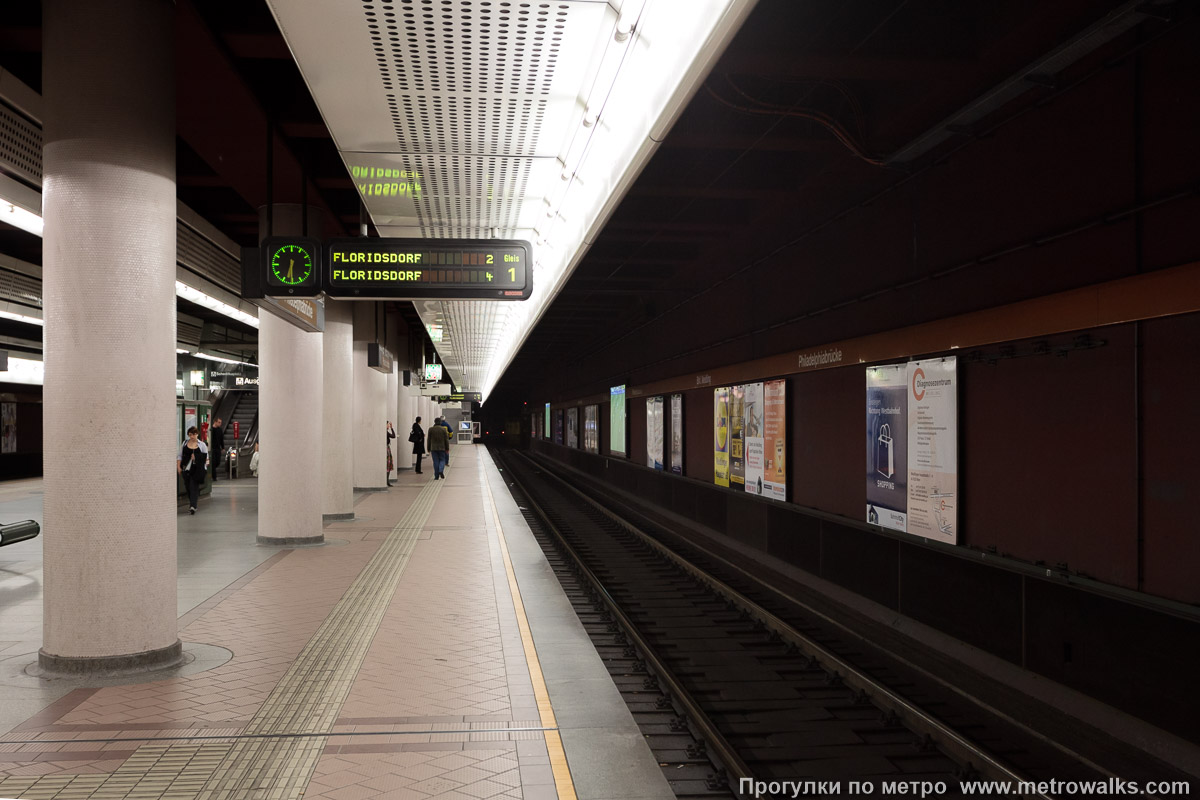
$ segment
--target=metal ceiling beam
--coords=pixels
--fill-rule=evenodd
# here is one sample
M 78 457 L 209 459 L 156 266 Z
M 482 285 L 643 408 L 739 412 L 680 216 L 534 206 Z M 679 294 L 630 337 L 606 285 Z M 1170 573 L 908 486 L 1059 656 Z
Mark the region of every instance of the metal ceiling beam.
M 855 55 L 825 55 L 813 53 L 798 55 L 796 50 L 780 51 L 748 49 L 726 52 L 713 71 L 744 75 L 759 75 L 777 79 L 801 79 L 805 78 L 897 82 L 938 80 L 955 71 L 978 67 L 975 59 L 926 57 L 910 57 L 890 58 Z
M 697 187 L 691 186 L 672 186 L 661 184 L 654 185 L 647 184 L 634 186 L 629 192 L 629 196 L 673 198 L 671 197 L 745 201 L 764 201 L 768 202 L 793 201 L 800 193 L 800 185 L 787 189 L 767 189 L 756 187 L 743 187 L 737 188 L 723 185 Z
M 826 135 L 816 138 L 806 138 L 784 134 L 771 135 L 693 132 L 677 128 L 664 141 L 663 146 L 667 148 L 741 151 L 814 153 L 821 156 L 844 153 L 844 147 Z
M 284 40 L 275 33 L 238 33 L 225 33 L 222 38 L 231 53 L 238 58 L 261 59 L 292 60 L 292 55 Z

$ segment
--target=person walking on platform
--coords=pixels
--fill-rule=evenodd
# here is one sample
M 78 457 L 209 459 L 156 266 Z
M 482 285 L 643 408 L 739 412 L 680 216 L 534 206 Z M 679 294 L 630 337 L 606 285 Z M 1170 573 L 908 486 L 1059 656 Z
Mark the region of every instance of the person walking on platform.
M 249 467 L 253 477 L 258 477 L 258 472 L 260 453 L 260 443 L 255 441 L 253 455 L 252 455 Z
M 436 424 L 445 428 L 450 441 L 452 441 L 453 434 L 453 430 L 450 425 L 443 416 L 437 418 Z M 449 446 L 446 451 L 445 466 L 449 467 Z
M 422 419 L 419 415 L 413 424 L 410 434 L 409 440 L 413 445 L 413 454 L 416 458 L 415 463 L 415 474 L 422 474 L 421 465 L 421 457 L 426 453 L 425 444 L 425 434 L 420 424 Z
M 177 474 L 182 476 L 189 495 L 189 514 L 195 514 L 197 507 L 200 487 L 204 481 L 208 452 L 208 448 L 198 437 L 198 429 L 194 425 L 187 430 L 188 439 L 183 445 L 177 460 Z
M 393 456 L 390 444 L 391 440 L 396 438 L 395 431 L 388 420 L 386 423 L 386 436 L 387 472 L 386 481 L 388 486 L 392 485 L 391 474 L 394 468 Z
M 213 425 L 210 430 L 210 444 L 212 452 L 212 473 L 214 484 L 218 476 L 218 472 L 224 447 L 224 431 L 221 418 L 216 418 Z
M 444 478 L 444 470 L 448 457 L 450 445 L 450 438 L 447 429 L 441 425 L 436 423 L 429 428 L 428 439 L 428 446 L 434 466 L 434 479 L 436 480 Z

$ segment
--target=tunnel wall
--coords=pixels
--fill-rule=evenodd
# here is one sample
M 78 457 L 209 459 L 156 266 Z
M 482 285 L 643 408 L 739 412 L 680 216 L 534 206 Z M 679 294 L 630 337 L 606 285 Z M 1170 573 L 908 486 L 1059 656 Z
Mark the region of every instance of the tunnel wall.
M 588 453 L 535 439 L 533 452 L 562 462 L 633 496 L 822 578 L 1006 660 L 1081 691 L 1187 738 L 1200 737 L 1200 722 L 1176 700 L 1193 692 L 1192 650 L 1200 637 L 1200 616 L 1178 605 L 1152 602 L 1146 595 L 1115 589 L 1065 573 L 972 548 L 930 544 L 913 537 L 885 532 L 850 517 L 737 492 L 712 484 L 710 456 L 706 475 L 681 477 L 626 459 Z M 856 438 L 861 436 L 862 386 L 860 370 L 830 370 L 792 393 L 793 405 L 822 396 L 833 406 L 840 388 L 855 424 L 835 419 L 829 427 L 834 433 L 842 423 Z M 1009 519 L 982 520 L 1006 490 L 998 486 L 990 493 L 977 483 L 987 478 L 960 461 L 971 501 L 964 530 L 975 530 L 977 515 L 982 529 L 971 534 L 976 540 L 1003 539 Z M 1036 538 L 1029 529 L 1050 530 L 1070 511 L 1042 514 L 1034 512 L 1012 533 L 1014 543 Z M 692 411 L 688 442 L 711 416 L 711 389 L 705 405 L 702 391 L 687 393 L 685 416 Z M 834 485 L 842 473 L 861 487 L 860 447 L 853 447 L 854 464 L 830 462 L 827 485 Z M 791 453 L 821 453 L 821 437 L 793 437 Z M 1118 523 L 1094 534 L 1109 549 L 1130 546 L 1116 535 Z M 1067 442 L 1092 422 L 1085 416 L 1054 435 Z M 1055 468 L 1054 462 L 1034 468 L 1026 480 L 1031 485 Z M 1166 519 L 1181 510 L 1181 504 L 1156 503 L 1156 513 Z M 1096 363 L 1082 365 L 1079 380 L 1104 366 L 1107 357 L 1096 357 Z M 688 458 L 689 471 L 702 460 L 693 445 Z M 630 416 L 644 415 L 644 401 L 631 403 Z M 1075 540 L 1086 540 L 1090 531 L 1079 528 Z M 817 497 L 817 489 L 808 488 L 799 497 Z M 1091 502 L 1086 492 L 1079 491 L 1077 500 Z M 711 442 L 711 421 L 702 443 Z M 838 373 L 855 373 L 853 381 Z

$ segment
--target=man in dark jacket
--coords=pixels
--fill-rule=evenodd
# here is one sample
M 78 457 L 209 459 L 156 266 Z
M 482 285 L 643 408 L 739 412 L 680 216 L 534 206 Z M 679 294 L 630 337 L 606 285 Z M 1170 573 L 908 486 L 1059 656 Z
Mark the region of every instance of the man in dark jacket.
M 450 437 L 446 428 L 435 422 L 430 428 L 428 434 L 428 447 L 434 466 L 434 480 L 445 478 L 443 472 L 448 459 L 450 444 Z
M 212 470 L 212 479 L 214 483 L 217 479 L 218 469 L 220 465 L 224 447 L 224 431 L 221 418 L 216 418 L 210 430 L 210 443 Z
M 445 428 L 449 437 L 449 441 L 453 442 L 453 429 L 444 417 L 437 417 L 436 424 Z M 449 449 L 446 450 L 445 466 L 449 466 Z

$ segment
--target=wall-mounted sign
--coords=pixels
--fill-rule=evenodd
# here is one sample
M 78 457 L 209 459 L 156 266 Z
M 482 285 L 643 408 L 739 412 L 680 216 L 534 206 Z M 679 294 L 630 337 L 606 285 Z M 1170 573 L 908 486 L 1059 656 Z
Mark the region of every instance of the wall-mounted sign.
M 714 388 L 714 484 L 725 487 L 730 487 L 730 468 L 729 447 L 730 419 L 729 396 L 730 391 L 728 387 Z
M 953 544 L 957 543 L 957 387 L 956 358 L 947 358 L 909 362 L 907 366 L 908 422 L 908 490 L 907 533 Z
M 901 364 L 873 367 L 866 369 L 866 514 L 867 522 L 900 531 L 906 531 L 908 485 L 907 388 L 907 367 Z
M 670 400 L 671 437 L 670 458 L 670 471 L 679 475 L 683 475 L 683 396 L 679 394 L 673 394 Z
M 426 364 L 424 368 L 424 381 L 440 382 L 443 377 L 443 365 L 434 363 Z
M 452 394 L 452 387 L 450 383 L 422 383 L 419 388 L 420 395 L 424 396 L 435 397 L 448 396 Z
M 615 386 L 610 388 L 610 453 L 614 455 L 626 455 L 626 385 Z
M 370 341 L 367 345 L 367 351 L 368 367 L 387 374 L 391 374 L 393 370 L 394 359 L 389 350 L 381 344 Z
M 664 397 L 659 396 L 646 399 L 646 420 L 647 424 L 646 457 L 646 466 L 662 471 L 665 467 L 664 438 Z
M 867 368 L 867 522 L 952 544 L 957 543 L 957 385 L 956 358 L 952 357 Z

